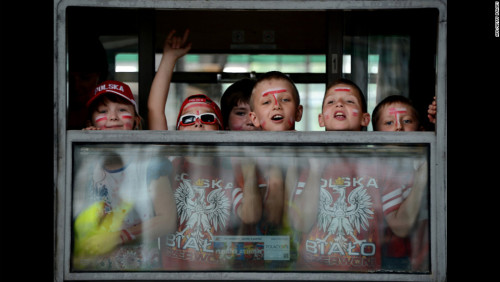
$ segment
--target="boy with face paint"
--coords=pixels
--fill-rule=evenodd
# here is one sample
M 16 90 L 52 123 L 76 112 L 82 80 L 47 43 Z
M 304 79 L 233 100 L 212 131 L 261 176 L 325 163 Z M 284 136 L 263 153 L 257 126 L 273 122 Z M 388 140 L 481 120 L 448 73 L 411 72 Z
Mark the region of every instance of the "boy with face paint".
M 323 101 L 322 112 L 318 116 L 318 121 L 320 126 L 325 128 L 326 131 L 360 131 L 370 123 L 370 116 L 367 112 L 367 107 L 365 98 L 362 92 L 356 84 L 346 79 L 339 79 L 326 88 L 327 89 Z
M 214 236 L 227 235 L 233 235 L 239 224 L 239 220 L 235 215 L 234 208 L 242 198 L 234 196 L 234 171 L 228 158 L 209 156 L 180 156 L 170 157 L 173 168 L 171 172 L 161 174 L 167 184 L 171 183 L 174 193 L 176 213 L 172 214 L 176 222 L 176 228 L 174 232 L 160 238 L 160 248 L 162 269 L 178 271 L 187 270 L 227 270 L 230 265 L 225 257 L 220 257 Z M 167 123 L 164 111 L 171 79 L 176 61 L 190 50 L 191 44 L 187 42 L 189 31 L 187 29 L 182 38 L 174 36 L 175 31 L 170 32 L 165 41 L 163 54 L 158 71 L 155 76 L 148 101 L 150 129 L 161 130 L 167 130 Z M 203 131 L 224 130 L 224 124 L 220 109 L 216 103 L 206 95 L 202 94 L 190 95 L 182 102 L 176 122 L 176 130 L 185 131 Z
M 427 168 L 426 161 L 418 161 L 422 165 L 414 165 L 415 159 L 404 160 L 400 165 L 410 168 L 413 173 L 409 176 L 408 170 L 396 167 L 392 164 L 376 158 L 360 156 L 351 157 L 347 156 L 340 158 L 309 158 L 309 165 L 302 168 L 296 185 L 293 201 L 297 208 L 291 212 L 292 225 L 303 234 L 300 245 L 297 267 L 305 270 L 364 271 L 379 271 L 384 269 L 382 262 L 385 226 L 398 236 L 403 237 L 408 236 L 416 220 L 416 214 L 420 207 L 420 202 L 402 198 L 404 185 L 411 185 L 415 191 L 423 191 L 427 186 Z M 347 130 L 358 131 L 367 126 L 370 120 L 363 94 L 357 85 L 347 79 L 341 79 L 327 87 L 322 112 L 319 116 L 319 123 L 329 131 L 343 131 Z
M 243 169 L 245 184 L 242 185 L 244 193 L 244 210 L 253 212 L 243 213 L 253 215 L 248 222 L 258 222 L 258 232 L 269 233 L 275 233 L 283 224 L 287 224 L 286 219 L 285 203 L 288 198 L 285 187 L 284 166 L 279 161 L 261 157 L 258 167 L 253 163 L 247 163 Z M 252 91 L 250 102 L 251 111 L 249 115 L 255 127 L 260 128 L 264 131 L 294 131 L 296 122 L 300 121 L 302 117 L 303 107 L 300 103 L 300 97 L 294 82 L 286 75 L 278 71 L 270 71 L 259 77 Z M 245 222 L 246 216 L 242 216 Z
M 409 182 L 402 191 L 401 197 L 401 201 L 409 200 L 414 202 L 415 205 L 421 206 L 416 224 L 415 231 L 410 236 L 402 237 L 396 236 L 390 228 L 386 228 L 384 236 L 385 243 L 384 252 L 384 259 L 387 263 L 383 264 L 394 264 L 398 266 L 400 270 L 420 269 L 428 264 L 427 258 L 429 249 L 428 232 L 427 202 L 423 201 L 426 191 L 423 189 L 411 189 L 412 185 Z M 377 105 L 373 111 L 373 131 L 423 131 L 424 127 L 421 124 L 419 114 L 410 99 L 400 95 L 393 95 L 385 98 Z M 413 172 L 409 170 L 407 180 L 411 181 Z M 435 102 L 429 106 L 429 110 L 435 110 L 430 108 L 435 106 Z M 429 118 L 432 122 L 431 116 L 432 112 L 429 111 Z
M 247 158 L 235 165 L 236 183 L 236 190 L 242 199 L 236 210 L 243 223 L 255 227 L 254 235 L 288 235 L 292 238 L 291 230 L 288 219 L 287 210 L 290 189 L 286 189 L 289 163 L 285 164 L 282 159 L 263 157 L 253 159 Z M 294 131 L 296 122 L 301 121 L 303 107 L 300 103 L 300 98 L 296 86 L 288 76 L 278 71 L 271 71 L 260 76 L 253 87 L 250 98 L 250 118 L 254 126 L 264 131 Z M 296 248 L 291 244 L 291 256 L 294 257 L 293 253 Z M 274 264 L 270 267 L 283 267 Z
M 421 131 L 424 129 L 421 124 L 418 112 L 414 107 L 411 101 L 406 97 L 399 95 L 393 95 L 387 97 L 378 104 L 373 111 L 373 131 Z
M 300 103 L 300 97 L 297 88 L 291 79 L 283 73 L 276 71 L 271 71 L 259 77 L 252 91 L 250 102 L 251 111 L 249 114 L 254 125 L 261 128 L 265 131 L 282 131 L 295 130 L 295 122 L 299 122 L 302 117 L 303 107 Z
M 87 105 L 89 113 L 89 126 L 83 129 L 86 130 L 124 130 L 141 129 L 141 118 L 138 114 L 138 109 L 130 88 L 127 84 L 117 81 L 108 80 L 96 86 L 90 99 L 88 100 Z
M 170 270 L 226 270 L 230 265 L 227 259 L 219 255 L 220 251 L 214 236 L 233 235 L 240 224 L 235 212 L 235 208 L 241 201 L 241 197 L 236 196 L 234 190 L 234 173 L 229 158 L 206 156 L 179 156 L 171 158 L 173 167 L 172 173 L 168 176 L 172 183 L 177 209 L 177 228 L 175 232 L 161 238 L 160 245 L 163 269 Z M 199 94 L 188 97 L 181 106 L 176 123 L 177 130 L 186 131 L 206 131 L 223 129 L 221 112 L 217 104 L 204 94 Z
M 78 170 L 76 183 L 74 188 L 75 198 L 74 244 L 74 250 L 72 259 L 74 268 L 80 270 L 156 270 L 160 268 L 159 253 L 157 246 L 157 238 L 175 230 L 175 221 L 170 218 L 175 211 L 175 203 L 170 184 L 156 185 L 156 180 L 150 179 L 148 171 L 157 169 L 151 160 L 150 155 L 114 152 L 108 152 L 95 158 L 89 157 Z M 91 125 L 84 130 L 125 130 L 140 129 L 141 118 L 137 113 L 137 105 L 129 86 L 121 82 L 108 80 L 96 86 L 87 104 Z M 93 170 L 91 184 L 78 185 L 87 182 L 85 173 L 86 169 Z M 164 161 L 162 170 L 170 170 L 171 164 Z

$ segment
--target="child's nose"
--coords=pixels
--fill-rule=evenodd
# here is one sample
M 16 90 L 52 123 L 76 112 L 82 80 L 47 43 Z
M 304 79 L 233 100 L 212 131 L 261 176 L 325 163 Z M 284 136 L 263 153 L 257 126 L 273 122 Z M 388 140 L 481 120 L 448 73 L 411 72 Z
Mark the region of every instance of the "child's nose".
M 404 128 L 402 123 L 400 122 L 396 122 L 396 131 L 404 131 Z
M 110 111 L 109 114 L 109 120 L 118 120 L 118 113 L 114 112 L 115 111 Z
M 276 100 L 273 107 L 276 109 L 280 109 L 281 107 L 281 105 L 279 101 L 277 100 Z
M 336 107 L 342 107 L 345 105 L 341 102 L 343 101 L 337 101 L 335 104 Z

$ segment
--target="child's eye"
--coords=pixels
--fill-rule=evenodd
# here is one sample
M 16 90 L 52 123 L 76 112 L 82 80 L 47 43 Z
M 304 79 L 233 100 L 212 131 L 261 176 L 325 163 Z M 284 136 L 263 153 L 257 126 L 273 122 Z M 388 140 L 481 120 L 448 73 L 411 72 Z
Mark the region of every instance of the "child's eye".
M 235 112 L 236 115 L 241 116 L 245 116 L 246 114 L 247 113 L 242 111 L 239 111 Z
M 126 108 L 120 108 L 119 111 L 122 112 L 128 112 L 128 109 Z
M 411 124 L 413 121 L 410 119 L 406 119 L 402 121 L 404 122 L 403 123 L 407 124 Z
M 390 126 L 394 124 L 394 122 L 392 121 L 387 121 L 383 123 L 385 124 L 383 125 Z
M 331 101 L 327 101 L 327 104 L 334 104 L 334 100 L 329 100 Z

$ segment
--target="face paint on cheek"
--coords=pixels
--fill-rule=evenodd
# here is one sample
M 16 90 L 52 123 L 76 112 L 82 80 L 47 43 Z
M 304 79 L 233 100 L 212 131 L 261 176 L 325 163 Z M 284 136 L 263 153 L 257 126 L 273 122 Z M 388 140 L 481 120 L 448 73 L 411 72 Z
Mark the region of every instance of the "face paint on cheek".
M 124 119 L 131 119 L 134 117 L 129 113 L 123 113 L 122 115 L 121 113 L 121 118 Z
M 355 117 L 357 117 L 359 115 L 359 111 L 357 109 L 353 109 L 352 111 L 352 115 Z
M 96 116 L 95 119 L 95 123 L 97 124 L 98 122 L 107 121 L 107 115 L 103 114 L 100 114 Z

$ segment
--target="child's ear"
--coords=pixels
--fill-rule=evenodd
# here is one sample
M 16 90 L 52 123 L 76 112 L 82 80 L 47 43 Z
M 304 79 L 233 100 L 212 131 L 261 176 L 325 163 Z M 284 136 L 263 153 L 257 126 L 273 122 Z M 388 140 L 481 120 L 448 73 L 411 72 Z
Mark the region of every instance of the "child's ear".
M 297 108 L 295 116 L 295 121 L 298 122 L 301 120 L 303 113 L 303 106 L 301 105 L 300 104 Z
M 361 126 L 365 127 L 369 125 L 370 121 L 370 114 L 368 113 L 363 113 L 362 116 L 361 122 Z
M 141 118 L 138 116 L 136 116 L 135 119 L 134 127 L 133 128 L 134 130 L 138 130 L 141 129 Z
M 249 112 L 250 119 L 255 127 L 258 128 L 260 128 L 260 123 L 255 113 L 256 112 Z
M 318 122 L 320 127 L 325 127 L 325 123 L 324 121 L 323 114 L 321 113 L 319 114 L 318 115 Z

